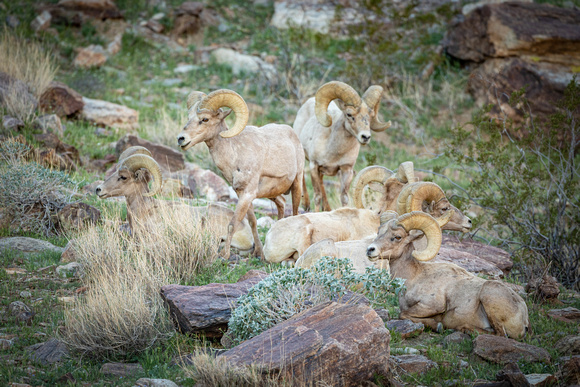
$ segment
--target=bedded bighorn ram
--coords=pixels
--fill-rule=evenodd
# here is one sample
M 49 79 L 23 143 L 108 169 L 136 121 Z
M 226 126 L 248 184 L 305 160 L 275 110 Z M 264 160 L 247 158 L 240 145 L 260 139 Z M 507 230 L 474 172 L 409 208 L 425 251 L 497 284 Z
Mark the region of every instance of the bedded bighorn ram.
M 406 291 L 400 293 L 399 298 L 401 318 L 423 323 L 438 331 L 441 327 L 466 331 L 493 332 L 515 338 L 522 338 L 529 328 L 528 311 L 524 300 L 516 293 L 500 281 L 488 280 L 477 277 L 454 264 L 427 262 L 436 256 L 440 248 L 442 239 L 441 230 L 435 219 L 426 213 L 414 211 L 387 222 L 380 227 L 378 237 L 367 247 L 367 255 L 371 261 L 388 260 L 392 276 L 405 279 Z M 412 242 L 424 235 L 428 241 L 424 250 L 416 250 Z
M 127 203 L 127 216 L 131 230 L 135 230 L 136 225 L 148 227 L 159 222 L 159 216 L 163 216 L 165 210 L 180 211 L 188 211 L 196 221 L 207 221 L 214 225 L 223 242 L 226 238 L 229 222 L 234 212 L 230 209 L 224 206 L 213 204 L 206 206 L 193 207 L 182 203 L 168 202 L 153 198 L 154 195 L 160 191 L 162 184 L 162 175 L 158 163 L 151 157 L 151 153 L 145 147 L 135 146 L 129 148 L 120 155 L 117 167 L 117 171 L 102 184 L 96 188 L 96 194 L 102 199 L 110 197 L 125 196 Z M 232 245 L 242 251 L 248 251 L 252 249 L 254 244 L 251 228 L 245 218 L 242 229 L 235 234 L 232 240 Z M 150 190 L 149 182 L 153 182 Z
M 251 225 L 255 243 L 255 255 L 263 257 L 262 247 L 257 230 L 257 221 L 253 210 L 252 201 L 256 198 L 270 198 L 277 203 L 281 217 L 279 204 L 281 200 L 280 195 L 292 192 L 293 215 L 297 215 L 302 193 L 304 161 L 304 151 L 297 136 L 289 125 L 269 124 L 262 127 L 246 126 L 249 115 L 247 106 L 241 96 L 230 90 L 217 90 L 207 95 L 203 93 L 195 91 L 188 96 L 188 121 L 178 139 L 178 143 L 184 151 L 201 142 L 205 142 L 216 165 L 236 192 L 239 200 L 229 226 L 227 239 L 222 254 L 227 258 L 230 253 L 230 242 L 234 233 L 240 229 L 242 220 L 246 214 Z M 228 129 L 225 119 L 233 110 L 236 116 L 236 121 L 232 128 Z M 232 111 L 224 112 L 221 107 L 228 107 Z
M 372 131 L 378 132 L 386 130 L 392 122 L 383 123 L 379 121 L 378 116 L 379 105 L 383 89 L 376 85 L 369 87 L 362 97 L 350 86 L 342 82 L 334 81 L 325 84 L 319 88 L 314 97 L 307 100 L 297 113 L 293 128 L 298 135 L 304 148 L 305 154 L 310 163 L 310 170 L 314 194 L 315 210 L 331 211 L 323 184 L 323 175 L 334 176 L 339 172 L 341 181 L 341 202 L 344 207 L 348 204 L 348 193 L 353 176 L 353 167 L 359 154 L 360 144 L 367 144 L 370 140 Z M 304 208 L 310 208 L 309 198 L 304 184 Z

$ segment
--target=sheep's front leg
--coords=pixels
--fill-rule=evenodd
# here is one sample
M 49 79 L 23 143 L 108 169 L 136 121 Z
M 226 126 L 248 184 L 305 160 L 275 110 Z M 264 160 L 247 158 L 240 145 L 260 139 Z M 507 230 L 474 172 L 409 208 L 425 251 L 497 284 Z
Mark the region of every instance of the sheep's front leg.
M 291 188 L 292 200 L 292 205 L 293 215 L 298 215 L 300 202 L 302 197 L 303 183 L 304 177 L 302 170 L 296 177 L 293 183 Z M 307 198 L 307 192 L 306 195 Z
M 310 200 L 306 184 L 305 175 L 303 172 L 302 177 L 302 191 L 304 203 L 304 210 L 308 212 L 310 211 Z M 293 208 L 294 206 L 294 198 L 293 200 Z
M 255 194 L 250 194 L 239 191 L 237 192 L 239 199 L 234 214 L 228 226 L 228 232 L 227 237 L 221 256 L 228 260 L 230 253 L 230 248 L 233 235 L 243 227 L 243 218 L 247 213 L 252 204 L 252 200 L 255 198 Z M 252 231 L 254 236 L 254 239 L 257 234 L 257 222 L 254 215 L 253 219 L 254 223 L 252 226 L 252 220 L 248 219 L 252 227 Z M 256 247 L 261 241 L 255 239 Z
M 348 165 L 344 165 L 340 167 L 341 189 L 341 203 L 343 207 L 348 205 L 349 198 L 348 193 L 350 186 L 354 176 L 354 172 L 352 166 Z
M 285 215 L 285 200 L 283 196 L 280 195 L 275 198 L 270 198 L 270 200 L 274 202 L 277 208 L 278 216 L 278 220 L 283 219 Z
M 322 185 L 322 175 L 320 174 L 319 167 L 316 163 L 311 162 L 310 165 L 311 175 L 311 179 L 314 192 L 313 199 L 315 207 L 316 212 L 320 211 L 322 206 L 323 195 L 326 196 L 324 191 L 324 187 Z
M 263 247 L 258 235 L 257 226 L 257 219 L 254 212 L 253 206 L 250 200 L 250 204 L 247 212 L 247 216 L 249 223 L 251 227 L 254 240 L 254 249 L 253 253 L 255 257 L 260 257 L 263 262 L 265 259 L 263 252 Z

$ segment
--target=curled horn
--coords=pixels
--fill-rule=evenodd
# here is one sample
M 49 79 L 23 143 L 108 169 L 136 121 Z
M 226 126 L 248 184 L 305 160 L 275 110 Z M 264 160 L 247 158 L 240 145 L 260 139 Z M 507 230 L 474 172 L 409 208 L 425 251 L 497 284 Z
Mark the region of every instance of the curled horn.
M 387 210 L 380 215 L 380 223 L 381 225 L 386 223 L 393 219 L 395 219 L 399 216 L 397 212 L 389 210 Z
M 378 182 L 384 185 L 388 178 L 392 177 L 394 173 L 386 168 L 381 166 L 369 166 L 360 171 L 355 177 L 352 186 L 354 187 L 352 195 L 353 201 L 355 207 L 361 209 L 365 208 L 362 199 L 365 186 L 373 182 Z
M 192 108 L 195 104 L 201 101 L 206 95 L 205 93 L 197 91 L 193 91 L 188 95 L 187 100 L 187 106 L 188 110 Z
M 124 167 L 128 169 L 129 171 L 134 172 L 141 168 L 147 169 L 153 177 L 154 182 L 151 191 L 142 196 L 150 197 L 154 195 L 161 190 L 162 182 L 162 174 L 159 166 L 157 162 L 151 157 L 146 155 L 140 154 L 136 154 L 131 156 L 130 156 L 123 160 L 121 165 L 120 165 L 119 169 Z
M 361 106 L 362 100 L 356 91 L 350 86 L 345 83 L 338 81 L 332 81 L 321 86 L 315 94 L 315 114 L 320 124 L 326 127 L 332 126 L 332 119 L 327 112 L 330 102 L 336 99 L 340 99 L 347 105 L 353 106 L 357 108 Z
M 412 230 L 419 230 L 423 232 L 427 240 L 427 246 L 424 250 L 418 251 L 413 251 L 412 256 L 419 261 L 428 261 L 432 259 L 436 256 L 440 249 L 442 241 L 442 236 L 441 229 L 436 220 L 428 214 L 420 211 L 415 211 L 401 216 L 397 219 L 397 224 L 403 227 L 408 233 Z
M 225 89 L 221 89 L 212 92 L 206 96 L 202 98 L 197 108 L 198 113 L 202 112 L 203 110 L 215 112 L 222 107 L 229 107 L 235 114 L 236 120 L 232 128 L 219 134 L 223 137 L 226 138 L 232 137 L 240 133 L 246 127 L 249 117 L 249 111 L 246 103 L 240 95 L 233 91 Z
M 378 117 L 380 101 L 382 94 L 383 90 L 382 86 L 374 85 L 368 88 L 363 95 L 362 98 L 368 107 L 374 111 L 373 117 L 372 117 L 370 125 L 371 130 L 377 132 L 381 132 L 385 130 L 391 126 L 391 121 L 384 123 L 380 122 Z
M 414 167 L 413 162 L 409 161 L 400 164 L 398 171 L 396 175 L 397 179 L 403 183 L 412 183 L 416 182 L 416 179 L 414 175 Z
M 123 160 L 134 154 L 139 154 L 146 155 L 152 157 L 152 155 L 150 151 L 146 148 L 142 146 L 131 146 L 124 150 L 119 157 L 118 162 L 119 166 L 123 161 Z

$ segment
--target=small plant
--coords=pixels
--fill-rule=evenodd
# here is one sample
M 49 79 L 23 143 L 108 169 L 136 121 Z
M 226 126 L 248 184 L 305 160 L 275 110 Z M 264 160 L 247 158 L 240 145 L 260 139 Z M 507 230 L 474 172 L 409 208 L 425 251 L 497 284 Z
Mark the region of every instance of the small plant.
M 331 300 L 343 300 L 348 291 L 356 291 L 359 296 L 365 295 L 373 304 L 386 303 L 390 293 L 399 291 L 403 283 L 397 279 L 392 279 L 387 271 L 374 268 L 368 268 L 365 274 L 354 273 L 352 264 L 348 258 L 337 259 L 329 257 L 322 257 L 311 269 L 295 268 L 277 271 L 250 289 L 248 293 L 238 299 L 238 303 L 228 324 L 228 331 L 234 342 L 240 342 L 251 338 L 302 311 Z M 356 297 L 348 297 L 354 301 Z
M 56 215 L 63 207 L 72 202 L 76 192 L 76 187 L 67 174 L 45 168 L 34 162 L 27 162 L 24 157 L 32 152 L 30 147 L 13 139 L 9 139 L 0 143 L 0 202 L 2 206 L 1 210 L 8 221 L 9 225 L 19 231 L 29 231 L 47 236 L 53 235 L 57 232 L 54 220 Z

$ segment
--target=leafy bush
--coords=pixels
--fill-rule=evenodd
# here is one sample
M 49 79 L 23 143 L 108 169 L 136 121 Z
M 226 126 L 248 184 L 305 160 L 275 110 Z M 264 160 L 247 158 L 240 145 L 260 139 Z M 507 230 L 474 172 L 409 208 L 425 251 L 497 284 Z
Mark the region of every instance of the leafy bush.
M 540 123 L 530 118 L 520 125 L 506 118 L 496 118 L 490 114 L 491 106 L 479 111 L 469 124 L 473 129 L 462 126 L 452 129 L 453 136 L 447 155 L 463 167 L 472 180 L 468 192 L 474 202 L 486 210 L 478 221 L 485 227 L 492 228 L 494 237 L 516 251 L 526 262 L 539 271 L 549 265 L 552 273 L 566 286 L 580 288 L 580 177 L 579 162 L 576 151 L 580 144 L 580 88 L 575 77 L 566 88 L 564 97 L 557 105 L 559 111 L 550 117 L 549 121 Z M 523 90 L 513 94 L 510 99 L 510 106 L 527 106 L 522 96 Z
M 336 259 L 329 257 L 322 257 L 311 269 L 295 268 L 277 271 L 251 288 L 249 292 L 238 299 L 238 306 L 233 312 L 228 324 L 228 333 L 235 342 L 240 342 L 251 338 L 302 311 L 330 300 L 338 300 L 344 297 L 348 291 L 357 291 L 360 296 L 365 295 L 373 303 L 385 303 L 392 292 L 398 292 L 403 286 L 399 279 L 392 279 L 387 271 L 374 268 L 368 268 L 365 274 L 354 273 L 351 261 L 347 258 Z
M 67 174 L 45 168 L 34 162 L 29 162 L 23 157 L 31 151 L 30 147 L 11 139 L 0 142 L 0 203 L 2 203 L 0 210 L 8 220 L 9 225 L 17 230 L 23 230 L 30 231 L 48 236 L 53 235 L 56 231 L 54 220 L 58 211 L 68 204 L 74 201 L 73 197 L 76 192 L 76 187 Z

